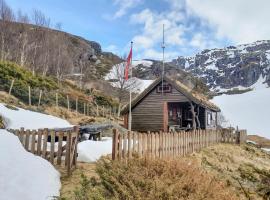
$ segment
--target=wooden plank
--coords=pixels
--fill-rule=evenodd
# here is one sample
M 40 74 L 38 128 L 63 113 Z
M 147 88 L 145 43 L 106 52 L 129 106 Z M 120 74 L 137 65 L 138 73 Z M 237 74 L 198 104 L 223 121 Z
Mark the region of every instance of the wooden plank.
M 138 156 L 141 157 L 141 152 L 142 150 L 141 145 L 142 147 L 141 137 L 141 133 L 138 132 L 137 134 L 138 138 L 138 142 L 137 146 Z
M 162 134 L 161 130 L 158 134 L 158 157 L 161 158 L 162 156 L 161 145 L 162 147 Z
M 134 154 L 136 152 L 137 146 L 137 137 L 135 136 L 137 136 L 136 132 L 132 132 L 132 153 Z
M 44 129 L 43 132 L 43 139 L 42 152 L 42 156 L 45 160 L 47 157 L 47 155 L 46 151 L 47 153 L 47 148 L 48 134 L 48 129 Z
M 67 171 L 69 176 L 71 173 L 71 164 L 70 166 L 71 160 L 71 140 L 72 140 L 71 136 L 71 132 L 69 131 L 67 131 L 67 136 L 66 151 L 65 164 L 67 167 Z
M 115 160 L 117 157 L 118 152 L 118 148 L 117 148 L 119 144 L 118 137 L 118 130 L 114 129 L 113 130 L 113 135 L 112 150 L 112 160 Z
M 55 143 L 55 131 L 50 131 L 51 140 L 50 147 L 50 161 L 53 165 L 54 163 L 54 157 Z
M 75 142 L 74 140 L 75 144 L 74 142 L 75 148 L 73 158 L 73 163 L 76 168 L 77 165 L 77 158 L 78 152 L 77 154 L 78 148 L 77 150 L 78 146 L 78 142 L 79 132 L 79 128 L 78 126 L 74 126 L 73 133 L 73 134 L 77 135 L 75 137 Z
M 25 147 L 26 151 L 29 151 L 29 144 L 30 134 L 30 130 L 26 130 L 25 137 Z
M 168 139 L 167 138 L 167 133 L 165 132 L 163 132 L 164 147 L 163 148 L 163 158 L 167 158 L 168 151 L 167 148 L 168 144 L 167 146 Z
M 63 132 L 61 130 L 58 134 L 58 143 L 57 158 L 57 165 L 61 165 L 62 157 L 62 152 L 63 154 L 62 149 L 63 136 Z
M 31 133 L 31 153 L 35 154 L 33 153 L 35 153 L 35 148 L 36 136 L 36 132 L 34 129 Z
M 126 159 L 127 157 L 127 134 L 123 134 L 123 158 Z
M 23 145 L 24 147 L 24 137 L 25 135 L 24 128 L 21 128 L 19 132 L 19 139 Z
M 39 155 L 41 155 L 41 151 L 42 143 L 41 144 L 42 140 L 42 131 L 40 128 L 38 131 L 37 147 L 37 155 L 41 156 Z
M 121 160 L 122 159 L 123 149 L 122 150 L 123 142 L 122 144 L 123 140 L 123 134 L 121 133 L 119 133 L 119 150 L 118 159 Z
M 131 139 L 132 139 L 131 136 L 132 133 L 129 131 L 128 132 L 128 139 L 127 137 L 128 143 L 128 158 L 131 158 L 132 156 L 132 152 Z
M 146 146 L 147 144 L 146 149 L 146 155 L 149 159 L 150 155 L 150 150 L 151 152 L 150 147 L 150 141 L 151 143 L 150 137 L 151 135 L 149 134 L 151 134 L 149 130 L 146 135 Z

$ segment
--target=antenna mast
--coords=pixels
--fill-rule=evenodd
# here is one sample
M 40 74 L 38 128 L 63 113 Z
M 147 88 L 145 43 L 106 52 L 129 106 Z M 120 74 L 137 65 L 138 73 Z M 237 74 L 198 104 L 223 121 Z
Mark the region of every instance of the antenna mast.
M 163 39 L 162 46 L 161 46 L 163 51 L 162 66 L 162 97 L 163 95 L 163 91 L 164 87 L 163 89 L 164 75 L 164 66 L 165 68 L 164 63 L 164 57 L 165 47 L 164 32 L 164 23 L 163 26 Z

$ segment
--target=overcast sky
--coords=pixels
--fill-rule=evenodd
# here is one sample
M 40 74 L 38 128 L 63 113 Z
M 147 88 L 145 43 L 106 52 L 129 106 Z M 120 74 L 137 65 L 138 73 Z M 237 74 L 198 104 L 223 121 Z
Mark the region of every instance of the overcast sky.
M 89 40 L 93 40 L 99 42 L 105 51 L 111 51 L 121 56 L 127 54 L 131 39 L 134 42 L 134 57 L 138 59 L 148 58 L 161 59 L 162 24 L 165 24 L 166 60 L 180 56 L 191 56 L 206 48 L 218 48 L 226 46 L 252 42 L 259 40 L 270 39 L 270 27 L 269 23 L 270 15 L 270 0 L 5 0 L 14 10 L 20 9 L 25 12 L 30 12 L 35 8 L 44 12 L 47 16 L 51 18 L 52 23 L 61 22 L 63 30 L 73 34 L 81 36 Z

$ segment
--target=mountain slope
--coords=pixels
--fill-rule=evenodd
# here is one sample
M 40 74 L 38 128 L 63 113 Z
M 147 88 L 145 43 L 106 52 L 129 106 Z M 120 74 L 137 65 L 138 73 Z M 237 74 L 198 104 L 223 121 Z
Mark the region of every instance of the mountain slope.
M 186 57 L 180 56 L 172 61 L 165 63 L 165 74 L 173 74 L 177 73 L 184 74 L 188 73 L 202 80 L 210 89 L 212 91 L 220 93 L 224 92 L 239 93 L 239 90 L 249 91 L 249 88 L 257 82 L 261 82 L 266 87 L 270 85 L 270 40 L 265 40 L 259 41 L 250 44 L 246 44 L 235 46 L 231 46 L 220 49 L 207 49 L 195 55 L 196 56 Z M 153 60 L 151 65 L 143 63 L 136 64 L 137 66 L 134 74 L 139 78 L 146 79 L 153 79 L 161 73 L 162 66 L 162 62 Z M 235 92 L 231 90 L 235 88 Z
M 240 45 L 236 46 L 231 46 L 221 49 L 213 49 L 209 50 L 207 49 L 199 53 L 192 57 L 179 57 L 171 61 L 171 64 L 175 65 L 177 68 L 182 69 L 193 74 L 198 77 L 201 77 L 204 81 L 212 90 L 221 91 L 225 89 L 229 89 L 237 87 L 240 89 L 246 88 L 251 86 L 255 83 L 260 79 L 264 82 L 270 85 L 270 40 L 262 40 L 264 41 L 259 41 L 249 44 Z
M 110 69 L 112 65 L 122 61 L 119 57 L 111 53 L 103 52 L 99 43 L 92 41 L 88 41 L 80 37 L 72 35 L 68 33 L 44 27 L 29 24 L 5 21 L 0 20 L 0 34 L 1 38 L 0 49 L 0 60 L 6 60 L 14 62 L 29 69 L 34 73 L 42 74 L 43 76 L 48 74 L 55 76 L 59 79 L 62 79 L 68 77 L 78 77 L 78 75 L 83 74 L 82 81 L 86 81 L 90 79 L 96 79 L 101 77 Z

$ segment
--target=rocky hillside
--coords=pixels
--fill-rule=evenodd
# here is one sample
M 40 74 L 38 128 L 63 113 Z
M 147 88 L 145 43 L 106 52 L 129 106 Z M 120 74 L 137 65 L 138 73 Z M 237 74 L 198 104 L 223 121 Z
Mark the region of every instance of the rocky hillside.
M 260 79 L 261 82 L 264 82 L 270 85 L 270 40 L 264 40 L 262 41 L 258 41 L 250 44 L 246 44 L 237 46 L 231 46 L 221 49 L 207 49 L 199 53 L 192 57 L 179 57 L 176 59 L 172 60 L 171 64 L 177 68 L 182 69 L 193 74 L 198 77 L 201 77 L 208 86 L 213 90 L 221 90 L 235 88 L 243 89 L 243 87 L 250 87 Z
M 97 79 L 101 77 L 110 70 L 111 66 L 121 61 L 120 58 L 112 53 L 103 52 L 99 43 L 92 41 L 88 41 L 82 38 L 62 31 L 34 25 L 9 21 L 4 21 L 0 20 L 0 35 L 2 39 L 0 45 L 0 60 L 5 60 L 14 62 L 31 70 L 33 74 L 38 73 L 44 75 L 52 75 L 60 79 L 76 77 L 81 74 L 84 74 L 82 81 L 84 83 L 92 79 Z

